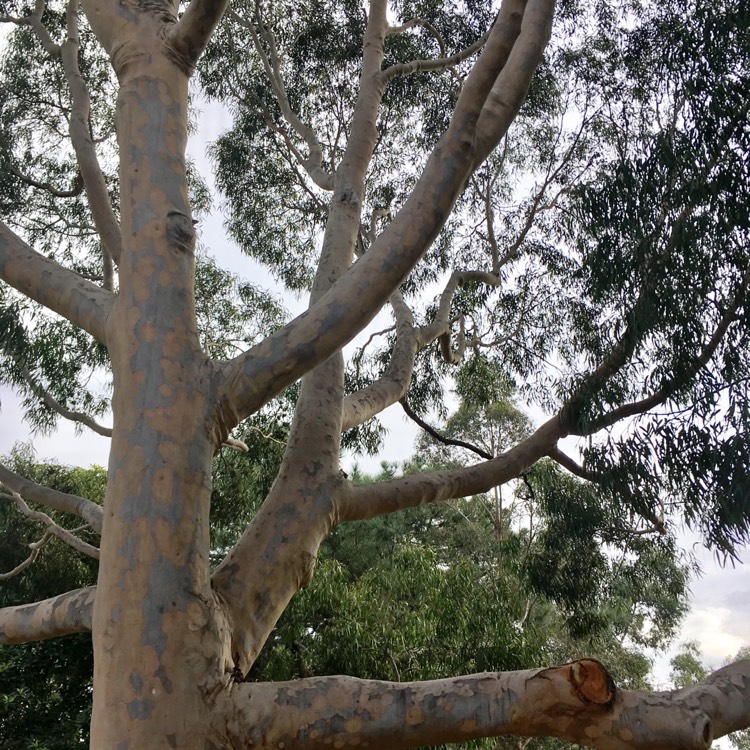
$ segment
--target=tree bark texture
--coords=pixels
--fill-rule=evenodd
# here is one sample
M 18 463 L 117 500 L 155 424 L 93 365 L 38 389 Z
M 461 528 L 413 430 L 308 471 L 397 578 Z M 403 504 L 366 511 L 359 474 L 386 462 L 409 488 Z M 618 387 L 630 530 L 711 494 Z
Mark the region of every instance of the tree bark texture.
M 196 63 L 227 3 L 193 0 L 178 21 L 176 2 L 82 0 L 85 16 L 111 61 L 119 83 L 116 117 L 120 190 L 118 219 L 109 204 L 87 126 L 88 99 L 77 71 L 75 25 L 63 53 L 78 109 L 71 131 L 101 241 L 119 268 L 119 291 L 101 288 L 34 251 L 7 226 L 0 224 L 0 279 L 76 324 L 109 349 L 114 380 L 112 440 L 104 508 L 38 486 L 2 469 L 0 483 L 49 507 L 80 515 L 102 536 L 98 586 L 0 612 L 0 643 L 15 643 L 92 630 L 95 659 L 92 750 L 128 750 L 365 747 L 402 748 L 504 734 L 551 735 L 605 750 L 708 748 L 713 737 L 750 725 L 750 663 L 742 662 L 715 673 L 701 685 L 673 693 L 619 692 L 601 664 L 588 660 L 550 669 L 399 684 L 329 676 L 285 684 L 241 683 L 291 597 L 311 578 L 320 544 L 338 522 L 372 517 L 421 504 L 482 492 L 518 476 L 551 451 L 572 426 L 561 413 L 516 447 L 477 466 L 354 488 L 339 470 L 340 434 L 403 397 L 419 349 L 447 333 L 448 323 L 417 329 L 397 289 L 442 228 L 466 182 L 507 131 L 522 102 L 550 34 L 554 5 L 551 0 L 506 0 L 464 85 L 448 128 L 436 146 L 405 205 L 355 262 L 366 176 L 377 141 L 376 116 L 391 73 L 383 70 L 387 2 L 374 0 L 369 8 L 359 92 L 346 151 L 330 181 L 332 199 L 309 311 L 230 362 L 210 361 L 199 345 L 194 304 L 195 239 L 186 173 L 188 82 Z M 303 378 L 293 426 L 281 469 L 264 505 L 212 576 L 209 567 L 209 509 L 212 457 L 238 423 L 299 378 Z M 390 301 L 398 321 L 398 349 L 384 378 L 370 388 L 346 398 L 341 350 Z

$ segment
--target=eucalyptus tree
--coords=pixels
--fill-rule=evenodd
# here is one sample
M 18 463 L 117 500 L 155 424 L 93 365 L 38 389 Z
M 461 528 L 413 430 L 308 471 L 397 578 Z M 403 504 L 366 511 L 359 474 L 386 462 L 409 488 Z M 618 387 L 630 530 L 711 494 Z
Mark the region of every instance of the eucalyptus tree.
M 336 525 L 479 493 L 521 476 L 545 456 L 600 487 L 611 509 L 640 533 L 670 533 L 671 519 L 683 517 L 721 553 L 732 555 L 748 533 L 748 165 L 748 10 L 744 2 L 641 3 L 504 0 L 498 8 L 472 3 L 263 3 L 153 0 L 3 1 L 1 19 L 15 28 L 2 69 L 0 123 L 0 258 L 3 376 L 26 390 L 32 419 L 70 418 L 112 437 L 104 506 L 48 488 L 3 468 L 0 480 L 19 509 L 32 502 L 75 513 L 101 536 L 95 550 L 46 516 L 34 516 L 83 552 L 99 557 L 97 585 L 1 610 L 0 640 L 15 643 L 92 630 L 94 649 L 92 748 L 339 747 L 386 743 L 393 748 L 506 734 L 555 736 L 602 748 L 699 748 L 749 722 L 750 664 L 742 660 L 675 694 L 651 694 L 619 689 L 601 663 L 587 658 L 559 667 L 404 682 L 316 676 L 283 683 L 243 681 L 293 595 L 312 579 L 319 547 Z M 339 467 L 340 448 L 348 441 L 374 447 L 380 435 L 370 420 L 400 399 L 420 413 L 438 406 L 448 366 L 463 374 L 492 361 L 551 417 L 516 444 L 473 465 L 354 486 Z M 234 125 L 215 147 L 217 172 L 234 238 L 291 289 L 310 292 L 307 313 L 278 326 L 263 294 L 247 303 L 264 315 L 217 346 L 199 333 L 194 211 L 206 197 L 185 159 L 189 86 L 196 70 L 206 94 L 228 103 Z M 260 509 L 215 568 L 210 565 L 211 458 L 226 443 L 244 447 L 230 432 L 299 381 L 295 410 L 280 469 Z M 344 347 L 382 313 L 392 320 L 373 346 L 344 362 Z M 565 455 L 557 445 L 570 434 L 589 438 L 583 464 Z M 100 424 L 109 406 L 113 427 Z

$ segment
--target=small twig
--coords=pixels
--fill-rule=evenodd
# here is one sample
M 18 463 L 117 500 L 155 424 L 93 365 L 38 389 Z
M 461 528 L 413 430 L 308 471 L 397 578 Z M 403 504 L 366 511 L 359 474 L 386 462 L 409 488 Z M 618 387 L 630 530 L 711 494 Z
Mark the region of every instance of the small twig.
M 6 573 L 0 573 L 0 580 L 7 580 L 19 574 L 33 563 L 38 556 L 41 550 L 53 536 L 51 531 L 47 530 L 39 541 L 27 544 L 31 551 L 27 558 L 14 568 Z
M 7 495 L 2 495 L 16 504 L 24 515 L 32 520 L 38 521 L 46 525 L 51 534 L 83 554 L 95 559 L 99 559 L 100 553 L 99 549 L 85 542 L 55 522 L 46 514 L 40 511 L 35 511 L 30 508 L 19 494 L 14 491 Z
M 460 440 L 451 438 L 444 436 L 422 419 L 412 410 L 405 397 L 399 400 L 399 401 L 407 416 L 411 419 L 437 441 L 445 444 L 464 448 L 473 452 L 485 459 L 490 460 L 494 458 L 494 456 L 481 448 L 470 443 Z

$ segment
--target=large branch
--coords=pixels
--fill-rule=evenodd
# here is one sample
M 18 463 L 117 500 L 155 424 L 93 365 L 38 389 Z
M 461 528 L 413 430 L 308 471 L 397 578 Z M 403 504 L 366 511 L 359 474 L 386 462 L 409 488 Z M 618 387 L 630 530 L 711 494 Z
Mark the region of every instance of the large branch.
M 476 149 L 477 166 L 483 162 L 504 136 L 524 101 L 532 78 L 543 57 L 544 51 L 550 37 L 554 12 L 555 0 L 528 0 L 518 41 L 514 46 L 507 63 L 497 77 L 490 93 L 486 100 L 477 126 Z
M 103 513 L 102 508 L 94 502 L 78 496 L 58 491 L 36 483 L 21 476 L 0 464 L 0 485 L 3 485 L 13 492 L 20 494 L 27 500 L 40 504 L 52 509 L 79 516 L 91 526 L 97 533 L 101 533 Z
M 242 684 L 222 693 L 217 703 L 215 730 L 234 748 L 261 747 L 290 747 L 312 750 L 331 748 L 387 747 L 392 750 L 503 735 L 556 737 L 600 750 L 707 750 L 714 738 L 750 726 L 750 659 L 722 668 L 697 685 L 673 692 L 620 691 L 603 665 L 589 658 L 557 667 L 501 673 L 487 673 L 423 682 L 396 683 L 332 676 L 281 683 Z
M 448 130 L 435 147 L 418 182 L 404 206 L 368 250 L 335 285 L 302 315 L 249 351 L 224 365 L 225 392 L 219 417 L 220 431 L 233 426 L 348 342 L 371 321 L 429 247 L 446 221 L 476 161 L 474 147 L 474 130 L 484 102 L 506 61 L 518 33 L 519 21 L 516 3 L 506 0 L 482 54 L 467 78 Z M 352 194 L 344 191 L 340 201 Z
M 171 44 L 180 59 L 191 71 L 200 57 L 229 4 L 228 0 L 192 0 L 179 21 L 173 28 L 169 36 Z
M 540 459 L 548 454 L 565 434 L 562 423 L 558 417 L 553 417 L 537 429 L 531 436 L 508 451 L 489 461 L 459 469 L 413 474 L 391 480 L 350 487 L 339 508 L 339 521 L 347 521 L 367 519 L 428 503 L 460 498 L 486 492 L 493 488 L 519 476 Z
M 99 342 L 106 344 L 106 321 L 114 299 L 114 295 L 33 250 L 4 224 L 0 221 L 0 278 L 23 294 L 63 316 L 89 333 Z
M 47 639 L 80 632 L 90 632 L 92 625 L 92 614 L 96 588 L 94 586 L 68 592 L 39 602 L 0 609 L 0 644 L 16 644 Z

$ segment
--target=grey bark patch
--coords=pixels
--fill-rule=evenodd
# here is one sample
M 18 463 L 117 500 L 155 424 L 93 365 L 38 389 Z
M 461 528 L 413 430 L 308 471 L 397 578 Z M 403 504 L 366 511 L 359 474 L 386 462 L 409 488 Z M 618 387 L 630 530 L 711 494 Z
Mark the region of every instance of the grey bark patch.
M 136 720 L 146 720 L 150 718 L 154 708 L 154 704 L 148 699 L 130 701 L 127 705 L 128 713 L 131 719 Z

